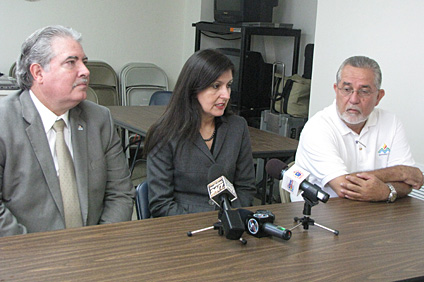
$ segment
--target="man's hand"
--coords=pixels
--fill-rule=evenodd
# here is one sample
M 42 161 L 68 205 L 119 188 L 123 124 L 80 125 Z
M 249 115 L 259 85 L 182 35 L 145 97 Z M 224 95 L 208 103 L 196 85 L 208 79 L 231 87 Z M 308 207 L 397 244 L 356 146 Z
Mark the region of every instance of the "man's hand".
M 385 183 L 378 179 L 377 177 L 370 173 L 363 172 L 355 175 L 346 175 L 346 181 L 340 183 L 341 188 L 340 192 L 342 196 L 348 199 L 362 201 L 382 201 L 387 200 L 390 190 Z
M 405 166 L 400 166 L 401 171 L 403 178 L 403 182 L 409 185 L 414 189 L 420 189 L 421 186 L 423 186 L 423 172 L 419 169 L 415 167 Z
M 386 201 L 390 192 L 390 190 L 385 183 L 390 183 L 395 187 L 398 199 L 404 197 L 411 192 L 412 188 L 419 189 L 423 184 L 423 173 L 419 168 L 403 165 L 396 166 L 384 168 L 372 171 L 352 173 L 348 175 L 342 175 L 333 179 L 328 182 L 328 185 L 336 192 L 338 196 L 353 200 L 364 201 Z

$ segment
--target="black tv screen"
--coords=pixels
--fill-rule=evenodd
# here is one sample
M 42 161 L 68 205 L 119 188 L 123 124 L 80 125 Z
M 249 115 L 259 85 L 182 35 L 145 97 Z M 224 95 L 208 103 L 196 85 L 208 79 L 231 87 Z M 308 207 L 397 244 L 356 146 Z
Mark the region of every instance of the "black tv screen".
M 273 8 L 278 5 L 278 0 L 214 0 L 214 17 L 216 22 L 227 23 L 250 22 L 272 22 Z
M 236 1 L 216 1 L 216 9 L 222 11 L 236 11 L 240 10 L 240 0 Z

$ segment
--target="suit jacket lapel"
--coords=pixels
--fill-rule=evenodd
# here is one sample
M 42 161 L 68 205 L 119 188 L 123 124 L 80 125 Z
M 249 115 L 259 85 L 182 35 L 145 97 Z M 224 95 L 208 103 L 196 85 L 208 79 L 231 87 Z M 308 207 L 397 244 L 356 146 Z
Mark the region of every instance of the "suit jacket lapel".
M 215 143 L 213 153 L 213 157 L 216 158 L 219 154 L 223 146 L 224 142 L 225 139 L 229 129 L 227 120 L 225 116 L 223 116 L 219 119 L 221 119 L 221 123 L 215 137 Z
M 199 133 L 199 135 L 197 139 L 196 139 L 194 143 L 204 154 L 210 158 L 212 162 L 215 162 L 215 160 L 223 146 L 225 138 L 227 134 L 228 130 L 228 125 L 227 121 L 225 117 L 221 117 L 222 122 L 218 130 L 217 131 L 214 142 L 215 142 L 214 146 L 213 155 L 212 154 Z
M 81 208 L 82 215 L 83 219 L 83 223 L 85 226 L 87 222 L 88 212 L 88 152 L 87 129 L 86 121 L 83 119 L 81 109 L 77 106 L 69 111 L 69 115 L 72 137 L 72 142 L 74 162 L 79 197 Z
M 194 141 L 194 145 L 202 152 L 213 162 L 214 162 L 214 157 L 212 155 L 205 142 L 202 138 L 199 132 L 197 139 Z
M 28 127 L 26 129 L 26 133 L 29 139 L 34 152 L 44 176 L 49 190 L 59 211 L 64 219 L 63 205 L 59 182 L 51 153 L 46 135 L 44 133 L 44 128 L 42 124 L 41 118 L 31 99 L 28 91 L 24 91 L 20 96 L 20 100 L 21 102 L 23 119 L 28 123 Z

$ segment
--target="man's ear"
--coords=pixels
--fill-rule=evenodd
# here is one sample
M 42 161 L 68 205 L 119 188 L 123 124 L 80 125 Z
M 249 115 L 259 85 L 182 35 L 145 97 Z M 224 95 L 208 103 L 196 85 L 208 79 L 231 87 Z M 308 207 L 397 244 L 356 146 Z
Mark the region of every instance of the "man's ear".
M 34 81 L 37 81 L 38 84 L 42 83 L 43 79 L 43 69 L 40 64 L 36 63 L 32 64 L 31 63 L 30 70 L 29 68 L 31 74 L 33 77 Z
M 378 91 L 376 105 L 374 106 L 377 106 L 382 98 L 385 96 L 385 91 L 382 89 L 381 89 L 379 90 Z

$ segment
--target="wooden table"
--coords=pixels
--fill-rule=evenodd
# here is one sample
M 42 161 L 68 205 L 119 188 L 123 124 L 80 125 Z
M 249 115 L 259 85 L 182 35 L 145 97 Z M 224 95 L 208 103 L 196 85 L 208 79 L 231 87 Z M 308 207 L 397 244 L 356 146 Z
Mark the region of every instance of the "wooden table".
M 307 231 L 302 228 L 293 229 L 291 240 L 286 241 L 276 238 L 257 238 L 244 234 L 247 244 L 243 245 L 238 241 L 232 241 L 218 235 L 216 230 L 210 230 L 187 237 L 186 232 L 212 225 L 217 219 L 217 212 L 211 212 L 120 223 L 0 238 L 0 281 L 341 281 L 363 281 L 367 280 L 388 281 L 424 276 L 424 202 L 407 196 L 392 204 L 380 203 L 363 203 L 333 197 L 325 204 L 321 203 L 313 208 L 311 217 L 321 224 L 341 231 L 338 236 L 312 225 Z M 293 216 L 302 216 L 303 202 L 260 206 L 274 212 L 276 216 L 275 224 L 289 228 L 293 226 Z M 251 207 L 255 211 L 261 207 Z
M 165 110 L 166 106 L 109 106 L 113 118 L 116 125 L 140 135 L 145 136 L 151 125 L 158 120 Z M 251 139 L 252 151 L 253 158 L 263 158 L 265 163 L 271 158 L 282 158 L 294 156 L 298 145 L 298 141 L 272 133 L 257 129 L 258 128 L 249 127 L 249 131 Z M 261 196 L 262 204 L 265 204 L 266 194 L 266 181 L 263 181 L 262 186 L 262 191 Z M 267 175 L 264 167 L 263 176 L 264 174 L 264 179 L 267 179 Z M 270 193 L 269 198 L 270 200 L 272 197 L 272 193 Z
M 166 106 L 109 106 L 113 118 L 116 125 L 126 129 L 142 136 L 145 136 L 151 125 L 158 120 L 165 110 Z M 251 138 L 253 157 L 256 158 L 267 158 L 271 157 L 275 158 L 284 157 L 289 157 L 294 155 L 297 149 L 298 141 L 272 133 L 257 129 L 258 128 L 249 127 L 249 131 Z

